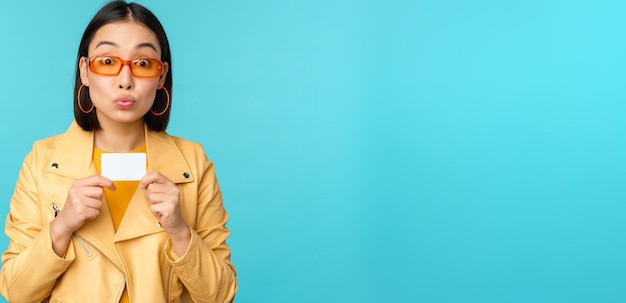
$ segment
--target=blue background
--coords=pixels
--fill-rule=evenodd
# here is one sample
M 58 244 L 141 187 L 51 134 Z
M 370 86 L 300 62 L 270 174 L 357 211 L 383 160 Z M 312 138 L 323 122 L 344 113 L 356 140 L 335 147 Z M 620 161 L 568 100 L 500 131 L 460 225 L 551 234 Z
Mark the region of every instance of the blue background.
M 169 36 L 173 51 L 174 99 L 169 133 L 202 143 L 216 166 L 230 219 L 232 259 L 237 268 L 240 287 L 237 302 L 626 302 L 626 252 L 624 218 L 626 213 L 625 106 L 626 3 L 622 1 L 516 1 L 402 0 L 234 1 L 143 1 L 162 21 Z M 2 176 L 0 180 L 0 217 L 4 218 L 21 163 L 33 141 L 64 131 L 71 122 L 75 55 L 84 27 L 105 1 L 3 1 L 0 5 L 0 97 L 2 113 L 0 128 Z M 1 237 L 0 247 L 7 246 L 7 237 Z

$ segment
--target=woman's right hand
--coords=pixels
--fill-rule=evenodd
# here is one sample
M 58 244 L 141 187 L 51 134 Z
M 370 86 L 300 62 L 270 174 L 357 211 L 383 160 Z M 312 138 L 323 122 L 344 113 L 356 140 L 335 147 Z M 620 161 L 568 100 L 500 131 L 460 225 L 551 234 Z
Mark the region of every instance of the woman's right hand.
M 99 175 L 95 175 L 81 179 L 75 181 L 70 189 L 64 206 L 55 219 L 51 222 L 50 229 L 50 233 L 54 251 L 59 256 L 64 256 L 69 242 L 74 231 L 80 228 L 87 220 L 94 219 L 99 216 L 102 200 L 104 193 L 104 187 L 115 191 L 115 186 L 111 180 L 105 177 Z

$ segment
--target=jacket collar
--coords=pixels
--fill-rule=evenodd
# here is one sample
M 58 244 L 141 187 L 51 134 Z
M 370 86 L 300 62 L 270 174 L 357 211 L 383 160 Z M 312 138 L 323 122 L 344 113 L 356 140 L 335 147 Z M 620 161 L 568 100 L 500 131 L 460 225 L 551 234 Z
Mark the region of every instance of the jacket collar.
M 74 179 L 79 179 L 95 174 L 92 166 L 94 131 L 83 131 L 74 121 L 63 136 L 48 164 L 46 171 L 50 173 L 56 174 Z M 145 132 L 147 156 L 148 165 L 147 172 L 157 171 L 159 172 L 175 183 L 186 183 L 195 180 L 188 165 L 179 149 L 171 136 L 164 132 L 152 132 L 144 125 Z

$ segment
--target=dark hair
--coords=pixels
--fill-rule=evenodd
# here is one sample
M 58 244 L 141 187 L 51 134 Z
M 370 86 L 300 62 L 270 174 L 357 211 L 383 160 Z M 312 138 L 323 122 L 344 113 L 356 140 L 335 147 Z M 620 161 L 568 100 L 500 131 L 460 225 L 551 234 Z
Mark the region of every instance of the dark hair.
M 99 10 L 85 29 L 79 46 L 77 58 L 76 79 L 74 91 L 74 114 L 76 121 L 81 128 L 87 131 L 96 130 L 101 128 L 97 118 L 96 110 L 94 110 L 86 114 L 81 111 L 78 102 L 81 102 L 83 109 L 89 109 L 92 103 L 88 92 L 88 88 L 84 86 L 79 97 L 78 92 L 82 83 L 80 75 L 80 68 L 79 64 L 82 57 L 88 56 L 88 48 L 97 30 L 103 26 L 110 23 L 122 21 L 135 21 L 141 23 L 150 29 L 157 37 L 161 51 L 161 61 L 169 64 L 169 69 L 164 84 L 165 89 L 169 90 L 170 104 L 163 115 L 156 116 L 149 112 L 144 116 L 144 121 L 149 129 L 155 131 L 164 131 L 167 127 L 169 120 L 171 108 L 172 86 L 172 67 L 170 49 L 168 40 L 165 31 L 156 16 L 146 8 L 136 3 L 127 3 L 124 1 L 112 1 Z M 162 112 L 168 102 L 166 93 L 158 89 L 153 106 L 155 112 Z

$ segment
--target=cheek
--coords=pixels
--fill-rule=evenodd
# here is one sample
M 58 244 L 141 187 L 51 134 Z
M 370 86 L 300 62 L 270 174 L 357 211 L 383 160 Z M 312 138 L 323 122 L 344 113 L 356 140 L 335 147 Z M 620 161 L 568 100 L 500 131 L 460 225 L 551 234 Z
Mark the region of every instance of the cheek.
M 142 103 L 145 104 L 145 108 L 150 108 L 153 106 L 156 94 L 153 91 L 152 93 L 146 94 L 144 98 L 145 98 L 145 102 Z
M 136 86 L 137 91 L 141 94 L 142 98 L 147 102 L 151 104 L 154 100 L 155 99 L 158 85 L 158 82 L 151 82 L 149 83 L 137 83 L 137 88 Z
M 106 95 L 106 93 L 109 89 L 105 80 L 107 79 L 97 79 L 94 77 L 89 79 L 89 89 L 90 97 L 93 103 L 96 104 L 100 102 L 102 102 Z

